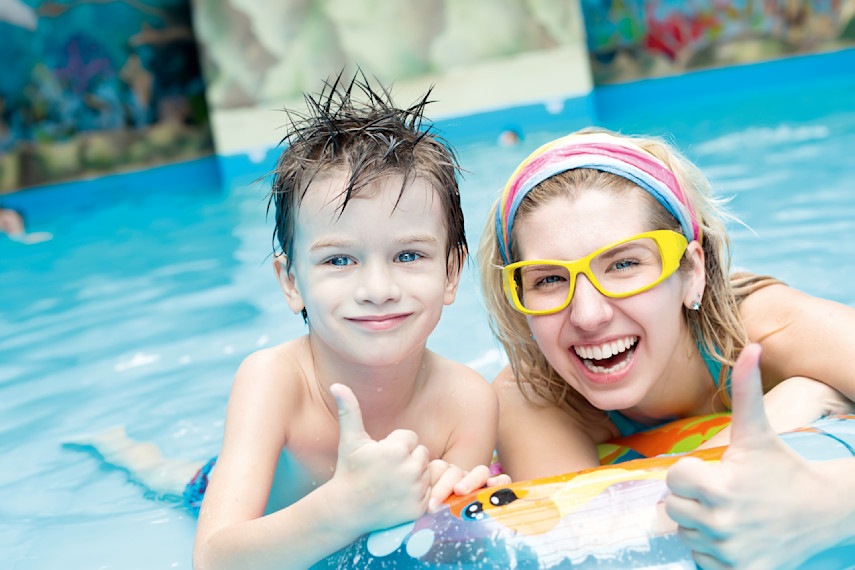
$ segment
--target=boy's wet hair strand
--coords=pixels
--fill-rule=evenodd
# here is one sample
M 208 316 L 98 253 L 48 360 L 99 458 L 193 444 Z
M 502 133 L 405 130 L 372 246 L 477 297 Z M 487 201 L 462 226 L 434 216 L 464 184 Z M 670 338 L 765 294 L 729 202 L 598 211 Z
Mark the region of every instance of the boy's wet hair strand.
M 289 130 L 279 144 L 285 146 L 273 174 L 273 184 L 268 205 L 275 208 L 274 251 L 278 248 L 286 257 L 286 267 L 290 268 L 296 218 L 300 204 L 311 183 L 320 175 L 340 167 L 349 173 L 348 182 L 342 190 L 343 199 L 338 213 L 343 212 L 351 198 L 358 194 L 366 185 L 390 174 L 401 174 L 403 179 L 398 200 L 414 177 L 421 177 L 433 187 L 442 203 L 447 231 L 446 253 L 459 270 L 462 265 L 467 249 L 457 178 L 460 170 L 454 150 L 445 140 L 434 132 L 433 124 L 427 121 L 423 112 L 430 101 L 431 88 L 418 101 L 406 108 L 397 108 L 388 89 L 382 85 L 376 90 L 359 69 L 347 83 L 343 78 L 343 71 L 332 81 L 327 80 L 318 96 L 306 94 L 304 98 L 308 111 L 304 114 L 285 109 Z

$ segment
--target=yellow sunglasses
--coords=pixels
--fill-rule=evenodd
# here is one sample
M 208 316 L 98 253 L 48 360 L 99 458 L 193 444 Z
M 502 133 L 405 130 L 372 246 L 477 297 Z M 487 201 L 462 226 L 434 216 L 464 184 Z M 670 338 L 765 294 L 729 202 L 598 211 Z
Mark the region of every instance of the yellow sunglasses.
M 599 292 L 608 297 L 618 298 L 631 296 L 650 289 L 672 275 L 677 268 L 688 245 L 686 238 L 682 234 L 668 230 L 657 230 L 639 234 L 607 245 L 580 259 L 571 261 L 551 260 L 528 260 L 512 263 L 502 268 L 503 287 L 509 301 L 516 310 L 528 315 L 545 315 L 558 312 L 568 306 L 572 298 L 578 274 L 583 273 Z

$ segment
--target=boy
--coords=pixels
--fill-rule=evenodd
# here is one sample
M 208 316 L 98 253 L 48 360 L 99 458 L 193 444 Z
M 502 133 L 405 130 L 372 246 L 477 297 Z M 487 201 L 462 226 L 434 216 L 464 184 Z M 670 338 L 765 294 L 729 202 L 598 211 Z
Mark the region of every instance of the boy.
M 484 483 L 495 442 L 498 404 L 487 382 L 471 369 L 427 351 L 426 342 L 446 305 L 453 303 L 466 250 L 453 150 L 422 125 L 426 97 L 408 109 L 395 109 L 387 91 L 377 92 L 359 75 L 347 85 L 336 79 L 316 99 L 306 97 L 311 111 L 305 116 L 289 115 L 292 128 L 275 172 L 271 200 L 276 212 L 275 238 L 281 251 L 273 259 L 275 271 L 290 308 L 304 317 L 310 331 L 303 337 L 250 355 L 237 371 L 228 405 L 223 446 L 201 507 L 194 550 L 194 568 L 228 568 L 307 567 L 368 532 L 411 521 L 455 491 L 465 494 Z M 354 92 L 360 92 L 366 101 L 356 102 Z

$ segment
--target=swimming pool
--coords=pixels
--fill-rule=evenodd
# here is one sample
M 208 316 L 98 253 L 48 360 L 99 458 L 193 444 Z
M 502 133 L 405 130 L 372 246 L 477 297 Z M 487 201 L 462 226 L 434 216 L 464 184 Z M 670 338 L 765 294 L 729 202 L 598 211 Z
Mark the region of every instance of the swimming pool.
M 52 232 L 53 240 L 26 246 L 0 236 L 0 556 L 14 569 L 189 568 L 195 518 L 174 504 L 149 498 L 120 471 L 107 468 L 87 454 L 61 446 L 73 436 L 124 423 L 132 436 L 157 442 L 168 455 L 204 460 L 215 454 L 221 441 L 226 400 L 233 373 L 246 354 L 304 333 L 302 320 L 288 311 L 270 267 L 271 225 L 265 218 L 266 184 L 253 182 L 272 166 L 275 152 L 248 157 L 211 158 L 124 175 L 34 190 L 4 198 L 1 202 L 24 210 L 31 230 Z M 855 240 L 855 195 L 850 182 L 855 176 L 855 71 L 855 49 L 836 53 L 602 88 L 586 100 L 566 102 L 563 108 L 536 106 L 441 122 L 468 172 L 461 186 L 471 247 L 475 248 L 489 202 L 514 166 L 539 144 L 592 122 L 625 131 L 667 135 L 706 171 L 721 194 L 733 196 L 730 209 L 753 229 L 732 224 L 737 266 L 776 276 L 806 292 L 855 306 Z M 487 328 L 470 264 L 455 305 L 449 307 L 428 345 L 445 356 L 468 363 L 490 379 L 504 362 Z M 522 129 L 524 142 L 515 148 L 496 145 L 497 132 L 508 125 Z

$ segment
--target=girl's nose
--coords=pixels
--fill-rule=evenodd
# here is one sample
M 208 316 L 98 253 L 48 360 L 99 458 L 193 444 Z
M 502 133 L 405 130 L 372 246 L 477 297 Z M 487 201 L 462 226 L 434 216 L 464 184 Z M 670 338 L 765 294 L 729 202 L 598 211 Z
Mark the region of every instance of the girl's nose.
M 394 272 L 384 263 L 367 262 L 363 265 L 359 274 L 359 282 L 356 293 L 357 301 L 363 303 L 369 303 L 380 305 L 390 301 L 400 300 L 400 288 L 395 278 Z
M 572 324 L 584 330 L 595 330 L 610 320 L 613 315 L 613 308 L 609 298 L 599 292 L 585 275 L 578 274 L 572 298 L 569 307 L 569 317 Z

